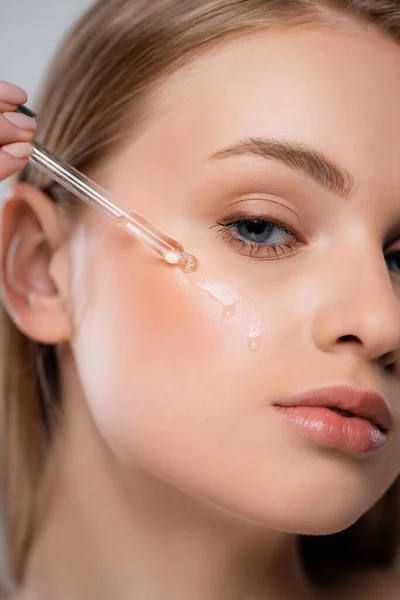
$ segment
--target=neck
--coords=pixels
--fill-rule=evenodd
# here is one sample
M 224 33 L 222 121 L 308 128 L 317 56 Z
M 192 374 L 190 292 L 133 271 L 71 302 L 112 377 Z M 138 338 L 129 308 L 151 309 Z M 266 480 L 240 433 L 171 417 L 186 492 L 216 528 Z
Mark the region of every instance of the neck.
M 115 600 L 186 600 L 190 589 L 190 600 L 235 600 L 240 598 L 286 600 L 309 600 L 315 596 L 302 571 L 297 550 L 296 536 L 268 530 L 247 522 L 200 501 L 169 485 L 138 467 L 124 467 L 113 458 L 98 434 L 88 412 L 74 406 L 67 415 L 49 461 L 42 500 L 42 517 L 28 566 L 25 586 L 21 598 L 32 600 L 105 600 L 111 598 Z

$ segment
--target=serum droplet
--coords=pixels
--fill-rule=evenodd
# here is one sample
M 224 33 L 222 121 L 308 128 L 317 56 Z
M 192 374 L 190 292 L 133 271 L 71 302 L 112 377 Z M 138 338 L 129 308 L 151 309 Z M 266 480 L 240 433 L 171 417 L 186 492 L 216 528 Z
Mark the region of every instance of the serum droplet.
M 184 273 L 188 274 L 192 274 L 196 269 L 198 265 L 198 261 L 196 257 L 185 252 L 184 251 L 180 257 L 179 262 L 181 268 Z
M 248 346 L 249 350 L 254 352 L 255 351 L 259 350 L 261 346 L 262 340 L 261 336 L 257 336 L 253 337 L 251 335 L 248 340 Z
M 236 307 L 233 305 L 228 305 L 223 308 L 223 317 L 226 319 L 231 319 L 236 313 Z

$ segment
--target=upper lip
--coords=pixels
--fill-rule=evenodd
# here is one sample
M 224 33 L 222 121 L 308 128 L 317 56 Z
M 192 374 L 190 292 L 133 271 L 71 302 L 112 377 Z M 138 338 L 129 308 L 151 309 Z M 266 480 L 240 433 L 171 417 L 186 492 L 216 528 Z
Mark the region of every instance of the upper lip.
M 385 431 L 391 430 L 393 423 L 391 415 L 385 400 L 380 394 L 366 390 L 362 390 L 349 386 L 327 386 L 304 391 L 275 402 L 273 404 L 279 406 L 315 406 L 337 408 L 341 410 L 348 411 L 361 418 L 368 420 Z

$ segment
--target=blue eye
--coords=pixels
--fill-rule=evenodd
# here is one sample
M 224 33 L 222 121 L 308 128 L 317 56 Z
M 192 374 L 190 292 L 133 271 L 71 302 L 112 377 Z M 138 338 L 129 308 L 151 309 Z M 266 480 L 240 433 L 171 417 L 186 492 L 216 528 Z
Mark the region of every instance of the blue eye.
M 301 244 L 296 234 L 283 225 L 272 220 L 263 218 L 240 218 L 228 223 L 217 223 L 221 237 L 226 244 L 239 253 L 254 258 L 267 259 L 280 258 L 294 254 L 294 248 L 298 249 Z
M 400 251 L 394 251 L 396 252 L 389 253 L 385 258 L 389 271 L 391 271 L 398 275 L 400 275 Z
M 284 244 L 287 240 L 288 237 L 294 237 L 286 232 L 283 228 L 269 221 L 258 219 L 254 219 L 252 220 L 247 220 L 237 221 L 236 226 L 236 230 L 242 238 L 251 242 L 265 244 L 267 243 L 272 244 Z

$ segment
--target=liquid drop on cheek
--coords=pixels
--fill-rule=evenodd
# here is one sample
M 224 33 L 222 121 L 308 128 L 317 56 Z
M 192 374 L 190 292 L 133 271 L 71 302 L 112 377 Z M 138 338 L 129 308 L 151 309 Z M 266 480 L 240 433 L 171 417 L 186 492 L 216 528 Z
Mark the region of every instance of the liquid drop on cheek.
M 262 341 L 262 338 L 259 336 L 254 338 L 250 337 L 249 336 L 248 344 L 249 350 L 254 352 L 260 349 Z
M 248 341 L 248 346 L 249 350 L 253 351 L 257 351 L 261 347 L 262 341 L 263 318 L 260 312 L 253 306 L 251 306 L 251 311 L 252 313 L 250 323 L 250 329 Z
M 237 310 L 236 303 L 237 299 L 234 291 L 221 282 L 215 280 L 203 279 L 196 284 L 201 289 L 205 291 L 222 306 L 222 316 L 226 319 L 231 319 L 236 314 Z
M 223 309 L 223 317 L 226 319 L 231 319 L 236 313 L 236 306 L 234 305 L 228 305 L 230 306 L 225 306 Z
M 248 349 L 253 352 L 259 350 L 262 344 L 262 339 L 263 319 L 261 314 L 258 309 L 246 300 L 242 298 L 229 286 L 217 280 L 203 279 L 195 285 L 207 293 L 222 306 L 222 317 L 228 320 L 233 318 L 238 312 L 238 305 L 240 305 L 240 311 L 245 313 L 249 318 Z

